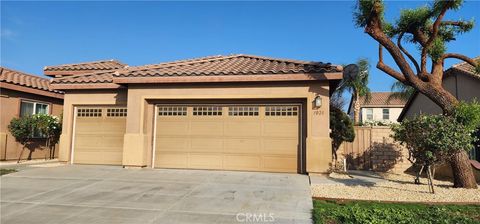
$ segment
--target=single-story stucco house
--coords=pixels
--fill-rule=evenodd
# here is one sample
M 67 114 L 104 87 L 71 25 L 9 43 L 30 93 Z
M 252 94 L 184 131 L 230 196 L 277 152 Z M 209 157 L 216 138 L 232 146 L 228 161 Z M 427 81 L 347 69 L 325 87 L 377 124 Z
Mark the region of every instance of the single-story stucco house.
M 131 67 L 113 60 L 44 67 L 45 75 L 55 77 L 50 84 L 57 90 L 65 91 L 63 121 L 63 132 L 61 136 L 59 160 L 77 164 L 104 164 L 121 165 L 128 167 L 177 168 L 258 171 L 305 173 L 310 172 L 327 172 L 332 158 L 329 130 L 329 97 L 342 77 L 342 67 L 325 63 L 280 59 L 240 54 L 227 56 L 214 56 L 149 65 Z
M 0 123 L 0 160 L 11 160 L 32 158 L 36 159 L 56 157 L 57 153 L 49 151 L 44 148 L 45 139 L 40 136 L 30 146 L 30 151 L 26 150 L 22 153 L 23 146 L 19 143 L 15 141 L 15 139 L 8 130 L 8 126 L 11 120 L 23 116 L 27 116 L 35 114 L 50 114 L 59 116 L 62 112 L 63 98 L 63 92 L 51 88 L 49 80 L 38 76 L 28 74 L 4 67 L 0 67 Z

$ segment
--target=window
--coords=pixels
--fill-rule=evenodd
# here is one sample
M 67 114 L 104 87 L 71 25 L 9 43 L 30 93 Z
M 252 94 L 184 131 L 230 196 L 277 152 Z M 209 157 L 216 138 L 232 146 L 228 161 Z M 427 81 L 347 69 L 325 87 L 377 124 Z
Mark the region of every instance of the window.
M 107 108 L 107 117 L 126 117 L 127 115 L 127 109 L 125 108 Z
M 229 107 L 229 116 L 258 116 L 259 114 L 259 107 L 251 106 L 232 106 L 234 107 Z
M 389 113 L 389 109 L 387 108 L 385 109 L 383 109 L 382 112 L 383 116 L 383 120 L 389 120 L 390 118 Z
M 265 115 L 268 116 L 297 116 L 298 114 L 298 107 L 296 106 L 269 106 L 265 107 Z
M 195 106 L 197 107 L 193 107 L 193 115 L 196 116 L 221 116 L 222 114 L 222 107 L 214 106 Z
M 77 109 L 77 116 L 80 117 L 101 117 L 102 115 L 102 109 L 98 108 L 81 108 Z
M 187 107 L 183 106 L 159 106 L 158 109 L 158 115 L 161 116 L 186 116 L 187 114 Z
M 373 120 L 373 108 L 368 108 L 364 109 L 366 110 L 366 119 L 369 120 Z
M 20 115 L 21 117 L 34 115 L 35 114 L 48 114 L 49 112 L 49 105 L 44 103 L 35 102 L 27 101 L 21 101 Z

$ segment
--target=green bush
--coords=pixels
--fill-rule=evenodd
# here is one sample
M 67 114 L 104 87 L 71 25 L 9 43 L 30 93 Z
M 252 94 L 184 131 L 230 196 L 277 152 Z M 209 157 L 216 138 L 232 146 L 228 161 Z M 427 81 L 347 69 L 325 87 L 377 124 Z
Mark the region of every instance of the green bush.
M 41 139 L 45 140 L 46 146 L 52 150 L 59 140 L 61 132 L 61 127 L 60 118 L 51 115 L 43 114 L 36 114 L 36 115 L 20 117 L 21 118 L 13 118 L 10 122 L 8 129 L 17 142 L 23 145 L 23 149 L 27 148 L 30 149 L 30 153 L 28 159 L 31 159 L 31 153 L 34 147 L 32 143 L 36 140 Z M 53 154 L 49 157 L 53 158 Z M 20 161 L 21 155 L 20 153 L 19 159 Z
M 451 116 L 437 115 L 420 115 L 410 120 L 405 120 L 400 124 L 392 125 L 393 134 L 393 138 L 406 146 L 416 163 L 420 165 L 431 165 L 443 161 L 448 161 L 452 155 L 461 150 L 469 151 L 474 147 L 473 143 L 478 140 L 475 134 L 480 125 L 480 104 L 475 100 L 470 103 L 461 102 L 455 109 Z
M 388 224 L 392 223 L 399 224 L 430 224 L 443 223 L 447 224 L 462 223 L 466 224 L 473 223 L 479 223 L 480 219 L 480 206 L 470 205 L 440 205 L 404 204 L 365 202 L 359 202 L 337 203 L 329 201 L 314 200 L 313 218 L 315 223 L 349 223 Z
M 355 135 L 353 123 L 349 116 L 340 109 L 336 107 L 330 107 L 330 127 L 331 131 L 330 136 L 332 140 L 332 148 L 335 159 L 336 159 L 336 152 L 339 147 L 344 141 L 351 142 L 355 139 Z
M 431 165 L 441 161 L 449 160 L 451 156 L 461 150 L 470 150 L 473 146 L 475 138 L 472 134 L 474 130 L 468 128 L 463 124 L 459 122 L 454 116 L 432 115 L 421 115 L 411 120 L 405 120 L 400 124 L 392 126 L 393 133 L 392 137 L 407 147 L 411 155 L 419 165 Z

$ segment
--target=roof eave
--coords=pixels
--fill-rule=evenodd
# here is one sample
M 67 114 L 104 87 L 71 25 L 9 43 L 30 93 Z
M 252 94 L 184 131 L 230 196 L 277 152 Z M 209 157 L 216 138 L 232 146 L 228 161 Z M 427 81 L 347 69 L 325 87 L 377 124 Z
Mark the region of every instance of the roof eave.
M 205 82 L 209 83 L 216 82 L 257 82 L 286 81 L 328 81 L 339 80 L 343 78 L 343 72 L 332 72 L 330 73 L 314 73 L 282 74 L 242 75 L 232 75 L 210 76 L 172 76 L 150 77 L 113 77 L 113 82 L 119 84 L 126 84 L 133 83 L 137 84 L 142 83 L 200 83 Z
M 3 88 L 32 94 L 45 96 L 53 98 L 63 99 L 64 97 L 65 96 L 61 93 L 55 92 L 39 89 L 23 86 L 10 83 L 2 82 L 0 82 L 0 87 Z
M 64 90 L 83 89 L 116 89 L 123 88 L 125 87 L 114 83 L 73 83 L 61 84 L 59 83 L 55 84 L 53 83 L 49 85 L 54 89 L 59 90 Z
M 104 70 L 100 70 L 100 69 L 98 70 L 64 70 L 48 71 L 44 71 L 44 75 L 55 78 L 56 77 L 63 77 L 68 76 L 79 75 L 86 74 L 84 75 L 100 72 L 106 72 L 111 71 L 116 69 Z

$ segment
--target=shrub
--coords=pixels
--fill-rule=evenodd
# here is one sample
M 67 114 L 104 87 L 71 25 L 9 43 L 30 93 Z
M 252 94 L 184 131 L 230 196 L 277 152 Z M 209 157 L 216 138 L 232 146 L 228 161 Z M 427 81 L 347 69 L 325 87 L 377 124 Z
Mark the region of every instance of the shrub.
M 330 136 L 332 140 L 332 147 L 334 159 L 336 160 L 337 156 L 336 152 L 341 144 L 345 141 L 349 142 L 353 142 L 355 135 L 353 123 L 349 116 L 340 109 L 336 107 L 330 107 L 330 127 L 331 131 Z
M 394 133 L 392 137 L 397 141 L 406 146 L 414 160 L 413 162 L 422 165 L 432 165 L 442 161 L 449 160 L 451 156 L 460 150 L 468 150 L 472 148 L 472 143 L 476 138 L 472 135 L 473 130 L 467 128 L 453 117 L 438 115 L 421 115 L 411 120 L 406 120 L 398 125 L 392 125 L 392 129 Z
M 31 155 L 32 149 L 31 144 L 37 139 L 44 139 L 47 147 L 51 149 L 58 143 L 60 137 L 61 131 L 61 126 L 60 119 L 55 116 L 44 114 L 36 114 L 36 115 L 20 117 L 21 118 L 13 118 L 10 122 L 8 128 L 10 132 L 17 142 L 23 145 L 22 153 L 25 148 L 30 148 L 30 154 L 28 159 L 31 159 Z M 53 153 L 49 156 L 53 159 Z M 20 154 L 19 161 L 22 155 Z

